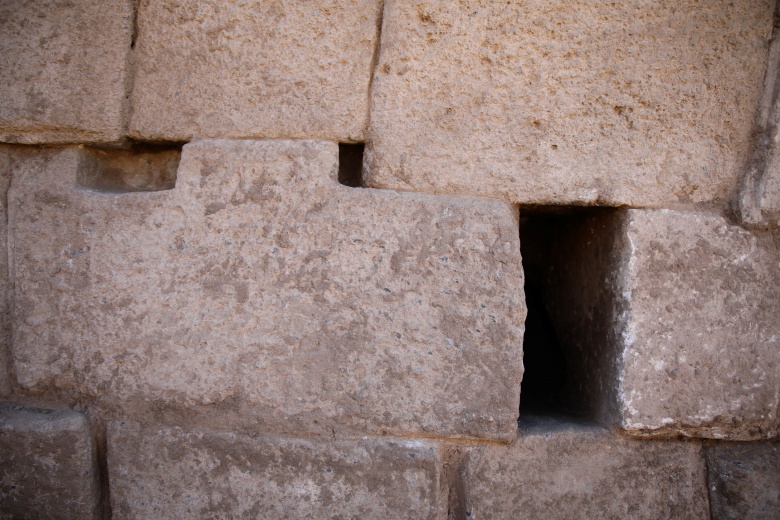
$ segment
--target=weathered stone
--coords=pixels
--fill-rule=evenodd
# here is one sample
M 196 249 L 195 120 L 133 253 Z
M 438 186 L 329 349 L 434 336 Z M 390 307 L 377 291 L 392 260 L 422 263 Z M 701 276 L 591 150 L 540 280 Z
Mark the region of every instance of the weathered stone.
M 776 443 L 713 443 L 706 447 L 708 467 L 708 480 L 713 520 L 739 520 L 743 519 L 760 520 L 776 520 L 780 511 L 780 446 Z
M 559 422 L 546 419 L 531 427 L 522 428 L 516 442 L 508 446 L 493 445 L 475 449 L 466 457 L 465 472 L 466 507 L 468 518 L 539 518 L 572 519 L 592 518 L 615 519 L 708 519 L 705 471 L 700 445 L 688 442 L 651 442 L 625 439 L 600 428 Z
M 414 2 L 398 0 L 386 2 L 379 61 L 373 82 L 371 117 L 366 158 L 367 180 L 371 186 L 451 194 L 475 194 L 523 203 L 586 203 L 654 205 L 728 198 L 750 152 L 750 138 L 766 63 L 772 24 L 773 1 L 741 0 L 729 3 L 688 1 L 647 2 L 640 0 L 617 2 L 542 0 L 506 3 L 483 0 Z
M 393 439 L 329 442 L 268 437 L 247 437 L 174 428 L 151 430 L 128 423 L 117 423 L 109 427 L 109 468 L 113 517 L 117 519 L 178 518 L 348 518 L 399 518 L 436 519 L 439 485 L 438 457 L 433 446 L 419 441 Z
M 132 98 L 133 112 L 129 133 L 139 138 L 159 140 L 187 140 L 196 137 L 314 138 L 341 141 L 363 141 L 368 118 L 368 91 L 379 30 L 381 0 L 301 2 L 261 2 L 246 0 L 147 0 L 141 4 L 138 17 L 139 33 L 135 62 L 137 66 Z
M 660 435 L 677 434 L 743 440 L 771 437 L 777 433 L 780 392 L 780 262 L 777 246 L 770 234 L 753 234 L 712 214 L 666 210 L 625 210 L 592 217 L 559 229 L 550 270 L 550 312 L 579 376 L 571 390 L 580 397 L 580 403 L 602 421 L 612 422 L 630 433 Z
M 10 395 L 12 388 L 11 323 L 10 316 L 10 305 L 12 297 L 12 285 L 9 279 L 7 254 L 0 254 L 0 396 Z M 10 183 L 11 173 L 12 151 L 11 147 L 0 146 L 0 251 L 7 251 L 7 194 Z
M 39 519 L 100 519 L 99 487 L 97 477 L 96 455 L 86 416 L 69 410 L 47 410 L 28 408 L 8 403 L 0 403 L 0 518 Z
M 510 439 L 515 436 L 520 387 L 524 309 L 516 212 L 501 202 L 348 188 L 337 183 L 337 144 L 313 141 L 256 141 L 206 140 L 185 145 L 174 190 L 149 193 L 99 193 L 76 186 L 85 153 L 75 149 L 37 154 L 15 172 L 9 196 L 11 244 L 16 280 L 14 351 L 17 382 L 24 391 L 95 399 L 129 413 L 169 419 L 185 426 L 190 420 L 254 432 L 336 434 L 346 430 Z
M 102 142 L 119 140 L 123 134 L 126 105 L 126 86 L 133 17 L 132 0 L 0 0 L 0 92 L 0 141 L 23 143 L 60 142 Z

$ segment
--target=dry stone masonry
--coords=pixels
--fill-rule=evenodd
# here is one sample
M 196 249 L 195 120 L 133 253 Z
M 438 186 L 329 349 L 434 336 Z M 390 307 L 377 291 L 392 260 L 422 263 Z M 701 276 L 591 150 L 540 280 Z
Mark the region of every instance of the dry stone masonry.
M 0 519 L 294 518 L 425 519 L 581 518 L 774 519 L 780 517 L 780 54 L 780 10 L 772 0 L 698 1 L 482 1 L 368 0 L 311 2 L 243 0 L 0 0 L 0 379 Z

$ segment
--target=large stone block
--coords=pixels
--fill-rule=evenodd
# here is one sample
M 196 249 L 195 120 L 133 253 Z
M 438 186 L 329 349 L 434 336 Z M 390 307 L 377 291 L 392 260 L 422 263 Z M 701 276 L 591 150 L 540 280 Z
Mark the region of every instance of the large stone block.
M 738 520 L 742 519 L 761 520 L 776 520 L 780 514 L 780 446 L 776 443 L 713 443 L 706 447 L 708 467 L 708 481 L 713 520 Z
M 643 206 L 727 198 L 750 152 L 750 138 L 765 69 L 772 24 L 773 1 L 739 0 L 735 2 L 653 1 L 594 2 L 587 0 L 536 0 L 523 2 L 387 0 L 385 9 L 380 56 L 373 82 L 371 116 L 366 161 L 368 183 L 377 187 L 451 194 L 475 194 L 523 203 L 590 203 Z
M 507 446 L 493 445 L 475 449 L 466 457 L 464 472 L 465 505 L 468 518 L 582 519 L 587 518 L 620 519 L 649 519 L 665 518 L 705 520 L 709 519 L 703 456 L 699 444 L 680 442 L 650 442 L 626 439 L 596 427 L 562 423 L 546 419 L 528 428 L 522 428 L 516 442 Z
M 177 518 L 261 518 L 276 519 L 323 518 L 390 518 L 437 519 L 439 484 L 439 457 L 432 445 L 410 440 L 317 441 L 267 437 L 247 437 L 173 428 L 151 430 L 129 423 L 118 423 L 110 426 L 108 439 L 112 508 L 114 519 Z
M 141 3 L 138 18 L 139 34 L 135 57 L 136 71 L 132 99 L 133 111 L 130 134 L 143 139 L 162 140 L 189 140 L 193 137 L 315 138 L 339 141 L 363 141 L 368 119 L 368 93 L 379 29 L 381 0 L 370 0 L 303 2 L 260 2 L 249 0 L 146 0 Z
M 551 314 L 575 369 L 574 391 L 593 415 L 636 434 L 699 436 L 743 440 L 771 437 L 777 434 L 780 385 L 780 255 L 771 234 L 753 234 L 714 214 L 665 210 L 624 210 L 591 217 L 563 226 L 553 247 L 549 290 Z
M 0 0 L 0 92 L 0 141 L 23 143 L 62 142 L 95 142 L 116 141 L 122 137 L 125 123 L 128 58 L 131 43 L 133 14 L 132 0 Z
M 47 410 L 28 408 L 8 403 L 0 403 L 0 518 L 83 519 L 100 519 L 99 488 L 97 474 L 96 454 L 87 419 L 84 415 L 69 410 Z
M 516 210 L 500 202 L 348 188 L 337 183 L 337 144 L 313 141 L 205 141 L 185 145 L 174 190 L 149 193 L 100 193 L 75 184 L 86 155 L 75 148 L 35 155 L 15 174 L 9 196 L 11 243 L 16 280 L 15 369 L 22 390 L 93 398 L 129 413 L 168 416 L 182 424 L 199 417 L 204 424 L 285 433 L 338 433 L 345 430 L 509 439 L 515 435 L 520 385 L 524 307 Z

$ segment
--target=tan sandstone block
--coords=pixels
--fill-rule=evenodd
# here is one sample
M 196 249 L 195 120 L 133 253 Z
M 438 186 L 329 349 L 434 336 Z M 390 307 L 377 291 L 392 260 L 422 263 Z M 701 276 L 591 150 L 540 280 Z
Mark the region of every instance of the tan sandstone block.
M 132 32 L 132 1 L 126 0 L 0 0 L 0 92 L 0 141 L 23 143 L 78 142 L 97 142 L 116 141 L 122 137 L 125 123 L 126 80 Z
M 136 73 L 132 97 L 133 113 L 129 132 L 136 137 L 155 140 L 187 140 L 196 137 L 314 138 L 338 141 L 363 141 L 368 117 L 368 90 L 378 36 L 381 5 L 379 0 L 300 2 L 289 1 L 263 2 L 252 0 L 144 0 L 139 9 L 139 34 L 135 57 Z
M 698 444 L 682 442 L 653 442 L 625 439 L 600 428 L 544 419 L 530 427 L 521 429 L 517 441 L 507 446 L 493 445 L 475 449 L 467 456 L 464 470 L 466 494 L 465 501 L 468 518 L 580 519 L 584 518 L 619 519 L 709 519 L 702 448 Z
M 337 433 L 346 430 L 509 439 L 515 435 L 522 364 L 523 300 L 517 217 L 513 208 L 500 202 L 348 188 L 337 183 L 338 145 L 315 141 L 258 141 L 204 140 L 185 145 L 174 190 L 149 193 L 102 193 L 81 188 L 75 182 L 88 156 L 75 148 L 35 155 L 15 173 L 9 201 L 16 289 L 15 364 L 18 383 L 26 391 L 82 396 L 129 412 L 170 418 L 180 424 L 193 420 L 251 431 Z
M 111 477 L 112 512 L 116 519 L 243 518 L 291 519 L 310 518 L 389 518 L 434 519 L 437 511 L 439 484 L 438 456 L 431 445 L 419 441 L 390 439 L 334 442 L 272 437 L 254 437 L 183 430 L 179 428 L 147 429 L 126 422 L 111 425 L 109 429 L 109 470 Z
M 770 233 L 753 234 L 714 214 L 665 210 L 624 210 L 607 212 L 568 224 L 557 231 L 548 292 L 551 313 L 573 370 L 572 400 L 580 409 L 635 434 L 702 436 L 738 440 L 758 439 L 777 435 L 780 392 L 780 265 L 777 244 Z
M 380 56 L 373 82 L 371 116 L 366 159 L 367 179 L 371 186 L 452 194 L 474 194 L 526 203 L 585 203 L 651 205 L 726 199 L 750 152 L 750 135 L 760 95 L 772 25 L 773 3 L 767 0 L 740 0 L 730 3 L 667 0 L 610 2 L 533 0 L 528 2 L 387 0 L 385 9 Z
M 708 480 L 713 520 L 776 520 L 780 511 L 780 445 L 776 443 L 719 443 L 707 444 Z
M 24 407 L 8 403 L 0 403 L 0 518 L 83 519 L 100 519 L 99 491 L 95 450 L 86 416 L 69 410 L 46 410 Z

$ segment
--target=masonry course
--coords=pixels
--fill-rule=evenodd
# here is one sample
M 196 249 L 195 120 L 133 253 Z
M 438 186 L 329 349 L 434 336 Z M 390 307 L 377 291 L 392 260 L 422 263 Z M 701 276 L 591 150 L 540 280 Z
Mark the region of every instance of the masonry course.
M 11 246 L 16 283 L 15 373 L 24 392 L 79 396 L 139 415 L 159 413 L 160 408 L 254 431 L 325 434 L 347 430 L 510 440 L 515 434 L 519 396 L 524 308 L 516 212 L 501 202 L 347 188 L 337 183 L 337 145 L 318 141 L 256 141 L 204 140 L 185 145 L 174 190 L 140 194 L 101 193 L 75 184 L 85 156 L 81 149 L 61 149 L 30 157 L 16 169 L 10 195 Z

